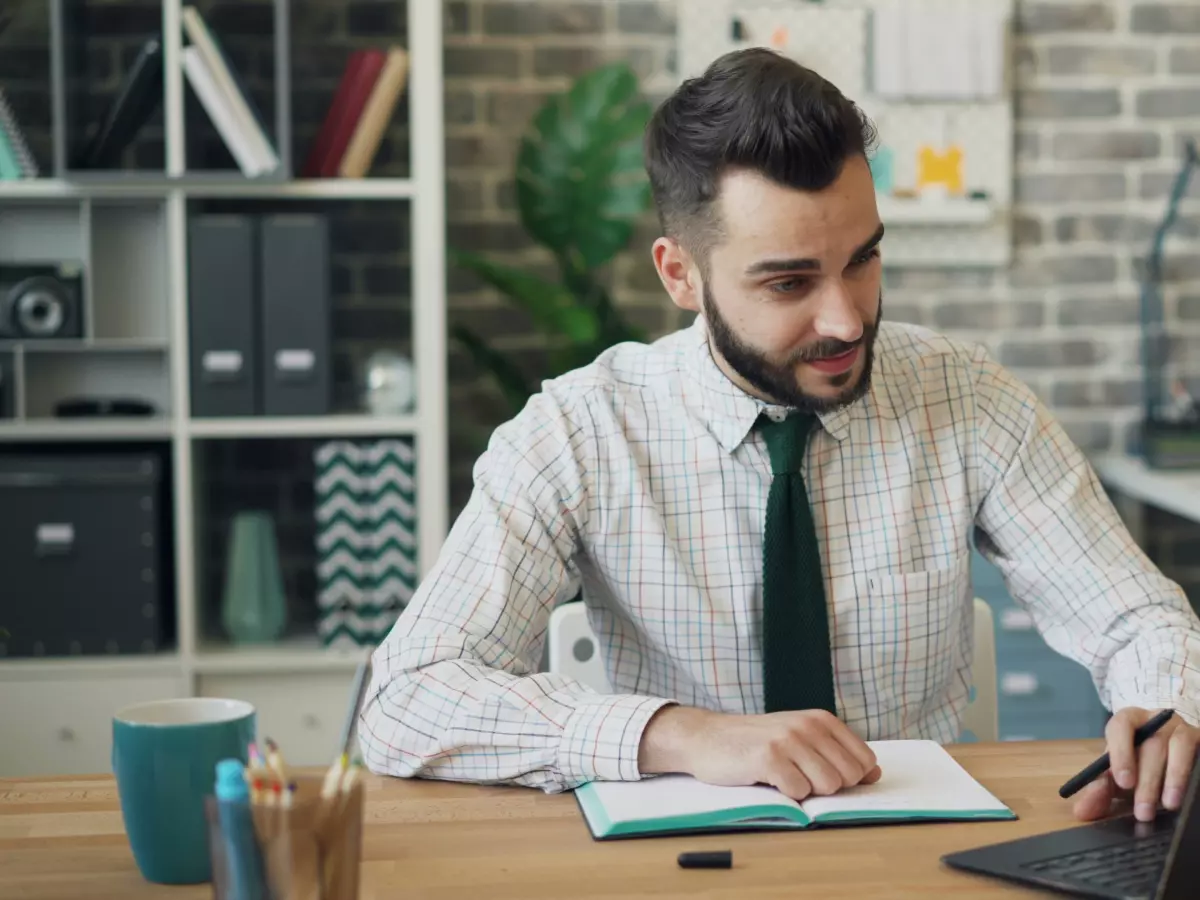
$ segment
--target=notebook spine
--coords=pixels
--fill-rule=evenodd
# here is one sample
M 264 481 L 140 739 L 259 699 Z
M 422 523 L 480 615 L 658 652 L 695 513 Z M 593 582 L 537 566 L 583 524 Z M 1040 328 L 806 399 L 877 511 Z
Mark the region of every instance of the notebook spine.
M 0 126 L 5 132 L 10 146 L 24 178 L 37 178 L 40 171 L 35 158 L 29 148 L 28 144 L 4 93 L 0 89 Z

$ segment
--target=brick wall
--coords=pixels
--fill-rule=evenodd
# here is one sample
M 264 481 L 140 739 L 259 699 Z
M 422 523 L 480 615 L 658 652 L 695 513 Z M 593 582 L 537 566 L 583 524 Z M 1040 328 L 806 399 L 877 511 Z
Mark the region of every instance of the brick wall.
M 1182 138 L 1200 135 L 1200 4 L 1108 0 L 1093 2 L 1017 2 L 1016 77 L 1016 261 L 1010 271 L 889 270 L 886 274 L 886 315 L 984 342 L 1049 403 L 1074 438 L 1089 451 L 1124 448 L 1139 416 L 1138 307 L 1137 273 L 1178 163 Z M 521 128 L 541 98 L 587 67 L 614 57 L 631 61 L 651 97 L 661 96 L 673 83 L 676 0 L 451 0 L 447 4 L 446 101 L 451 243 L 537 264 L 542 258 L 526 244 L 511 208 L 511 157 Z M 1169 246 L 1167 305 L 1178 336 L 1200 338 L 1200 177 Z M 617 272 L 619 295 L 645 325 L 665 331 L 679 324 L 648 260 L 650 223 Z M 491 294 L 460 275 L 452 275 L 452 316 L 485 325 L 511 348 L 535 354 L 538 339 Z M 1188 552 L 1200 539 L 1200 529 L 1172 516 L 1154 515 L 1148 549 L 1200 598 L 1200 560 Z M 487 416 L 492 393 L 469 377 L 456 378 L 452 396 L 478 418 Z M 458 442 L 454 459 L 456 510 L 467 494 L 473 450 Z

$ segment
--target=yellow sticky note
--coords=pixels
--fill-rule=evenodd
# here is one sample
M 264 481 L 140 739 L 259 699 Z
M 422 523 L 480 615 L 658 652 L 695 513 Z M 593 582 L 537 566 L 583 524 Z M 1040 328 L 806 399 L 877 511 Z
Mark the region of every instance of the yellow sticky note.
M 951 194 L 961 194 L 964 190 L 963 167 L 963 155 L 961 147 L 954 145 L 941 154 L 931 146 L 924 146 L 919 150 L 918 161 L 917 188 L 921 189 L 929 186 L 944 185 Z

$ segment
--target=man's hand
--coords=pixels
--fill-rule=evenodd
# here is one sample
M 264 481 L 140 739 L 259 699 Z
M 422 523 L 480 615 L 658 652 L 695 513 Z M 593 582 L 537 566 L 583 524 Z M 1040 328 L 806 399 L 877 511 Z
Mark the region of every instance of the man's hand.
M 1111 765 L 1108 771 L 1081 791 L 1074 805 L 1075 817 L 1087 821 L 1108 816 L 1114 799 L 1133 800 L 1135 816 L 1142 821 L 1150 821 L 1155 817 L 1160 799 L 1166 810 L 1180 809 L 1200 743 L 1200 730 L 1186 724 L 1177 714 L 1137 749 L 1133 744 L 1134 730 L 1155 715 L 1157 711 L 1130 707 L 1119 710 L 1110 720 L 1106 729 L 1106 739 Z
M 644 731 L 639 754 L 639 768 L 643 774 L 686 773 L 706 783 L 721 785 L 770 784 L 792 799 L 801 800 L 810 795 L 831 795 L 848 786 L 878 782 L 881 773 L 872 750 L 840 720 L 822 709 L 761 715 L 731 715 L 678 706 L 667 706 L 656 713 Z

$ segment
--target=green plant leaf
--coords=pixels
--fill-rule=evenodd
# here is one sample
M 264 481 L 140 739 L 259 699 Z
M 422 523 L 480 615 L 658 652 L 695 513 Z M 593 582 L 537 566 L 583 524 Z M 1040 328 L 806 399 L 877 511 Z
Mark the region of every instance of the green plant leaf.
M 454 325 L 451 330 L 452 335 L 461 343 L 479 367 L 490 374 L 496 382 L 510 408 L 510 413 L 514 415 L 521 410 L 533 392 L 523 374 L 511 360 L 488 345 L 474 332 L 462 325 Z
M 638 97 L 638 79 L 627 64 L 619 63 L 600 67 L 579 78 L 567 92 L 550 99 L 536 115 L 521 141 L 517 156 L 516 189 L 518 206 L 525 229 L 563 261 L 576 256 L 586 268 L 597 268 L 612 259 L 630 240 L 636 223 L 650 203 L 650 188 L 643 169 L 641 145 L 643 132 L 650 115 L 650 105 Z
M 571 293 L 560 285 L 548 282 L 535 275 L 510 266 L 494 262 L 476 254 L 462 251 L 452 251 L 454 259 L 461 265 L 473 271 L 486 282 L 505 294 L 529 313 L 539 327 L 550 334 L 564 336 L 576 343 L 590 343 L 596 339 L 599 329 L 596 317 L 590 310 L 579 305 Z

